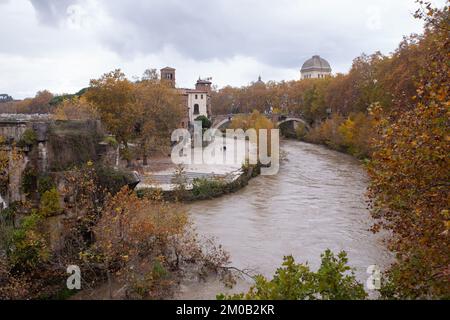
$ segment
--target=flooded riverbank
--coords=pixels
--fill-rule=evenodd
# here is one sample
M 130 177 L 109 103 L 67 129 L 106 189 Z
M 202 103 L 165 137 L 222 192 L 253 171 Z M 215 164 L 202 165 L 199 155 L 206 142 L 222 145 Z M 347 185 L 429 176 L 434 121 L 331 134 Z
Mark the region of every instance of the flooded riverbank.
M 314 271 L 319 266 L 321 254 L 328 248 L 336 252 L 344 249 L 348 252 L 350 264 L 357 268 L 356 276 L 359 280 L 365 282 L 368 276 L 366 272 L 370 265 L 388 266 L 391 256 L 383 243 L 380 235 L 374 235 L 368 230 L 373 222 L 367 209 L 366 198 L 367 178 L 360 162 L 349 156 L 318 146 L 290 140 L 282 142 L 282 149 L 286 157 L 277 176 L 261 176 L 250 181 L 249 185 L 239 192 L 213 200 L 197 202 L 189 205 L 189 211 L 200 235 L 216 238 L 231 255 L 232 265 L 241 269 L 251 269 L 270 277 L 281 263 L 283 256 L 292 254 L 298 262 L 308 261 Z M 197 299 L 202 298 L 213 299 L 217 293 L 226 290 L 215 278 L 203 283 L 193 279 L 184 283 L 177 298 Z M 243 290 L 252 284 L 250 280 L 242 280 L 234 290 Z

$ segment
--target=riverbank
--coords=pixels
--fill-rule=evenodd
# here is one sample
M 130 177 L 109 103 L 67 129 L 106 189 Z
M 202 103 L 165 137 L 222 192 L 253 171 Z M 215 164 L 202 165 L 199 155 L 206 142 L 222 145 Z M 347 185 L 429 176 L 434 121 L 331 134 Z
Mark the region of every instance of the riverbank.
M 202 150 L 192 149 L 191 159 L 184 165 L 175 165 L 170 157 L 156 159 L 156 161 L 151 160 L 151 165 L 141 170 L 141 181 L 136 187 L 136 192 L 141 196 L 151 196 L 158 195 L 169 201 L 181 201 L 188 202 L 211 199 L 235 192 L 247 186 L 250 180 L 260 174 L 261 165 L 247 165 L 246 149 L 254 151 L 256 146 L 244 141 L 237 141 L 223 137 L 223 139 L 215 139 L 208 147 L 208 152 Z M 231 155 L 233 159 L 227 159 Z
M 373 115 L 361 112 L 357 113 L 353 113 L 346 117 L 336 114 L 307 130 L 299 125 L 295 134 L 297 139 L 305 142 L 323 145 L 331 149 L 351 155 L 361 160 L 370 158 L 373 150 L 372 149 L 371 141 L 377 136 L 376 129 L 377 120 Z
M 215 238 L 231 256 L 231 264 L 242 270 L 250 270 L 254 273 L 260 273 L 267 277 L 272 277 L 276 268 L 281 265 L 283 256 L 292 254 L 298 262 L 308 262 L 313 271 L 320 265 L 320 254 L 329 248 L 334 252 L 347 251 L 350 265 L 355 267 L 357 279 L 365 284 L 367 277 L 367 268 L 372 265 L 378 265 L 382 270 L 392 262 L 392 256 L 383 243 L 385 234 L 374 234 L 369 231 L 373 221 L 367 208 L 365 195 L 368 179 L 359 161 L 348 155 L 337 152 L 324 147 L 292 140 L 284 140 L 281 148 L 285 156 L 281 164 L 280 173 L 274 176 L 260 176 L 249 181 L 248 187 L 216 199 L 189 203 L 188 210 L 200 237 Z M 238 281 L 237 286 L 231 291 L 226 288 L 216 279 L 209 279 L 206 283 L 193 279 L 184 281 L 176 298 L 185 299 L 214 299 L 217 293 L 245 292 L 254 282 L 246 278 Z
M 194 175 L 194 179 L 191 173 L 190 177 L 191 182 L 184 185 L 169 184 L 163 185 L 166 188 L 160 188 L 158 184 L 146 185 L 141 185 L 136 191 L 140 197 L 150 196 L 151 197 L 157 194 L 162 197 L 167 201 L 178 201 L 189 202 L 212 199 L 236 192 L 247 186 L 250 180 L 260 175 L 261 170 L 261 166 L 259 165 L 250 165 L 244 166 L 240 169 L 224 176 L 211 175 L 207 174 Z M 164 178 L 177 179 L 181 178 L 175 174 L 172 176 L 164 176 Z M 190 178 L 186 175 L 186 182 Z

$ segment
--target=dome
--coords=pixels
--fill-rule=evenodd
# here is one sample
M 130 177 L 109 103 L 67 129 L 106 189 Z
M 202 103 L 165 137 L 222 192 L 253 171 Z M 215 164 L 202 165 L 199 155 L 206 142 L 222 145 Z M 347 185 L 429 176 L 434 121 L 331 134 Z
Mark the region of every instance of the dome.
M 257 85 L 265 85 L 264 80 L 263 82 L 261 76 L 259 76 L 258 79 L 258 81 L 254 83 Z
M 317 55 L 315 55 L 310 59 L 305 62 L 302 67 L 301 71 L 304 72 L 316 71 L 323 72 L 330 72 L 330 74 L 332 70 L 329 63 L 324 59 Z

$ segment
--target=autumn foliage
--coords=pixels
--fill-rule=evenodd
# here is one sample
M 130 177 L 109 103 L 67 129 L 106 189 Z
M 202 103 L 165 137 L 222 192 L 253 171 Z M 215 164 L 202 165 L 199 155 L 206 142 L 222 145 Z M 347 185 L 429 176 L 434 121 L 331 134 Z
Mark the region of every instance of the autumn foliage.
M 375 230 L 382 228 L 392 231 L 392 237 L 389 242 L 390 247 L 397 255 L 397 261 L 388 272 L 388 280 L 383 291 L 386 297 L 409 298 L 450 298 L 450 234 L 449 195 L 450 167 L 449 155 L 450 151 L 448 130 L 450 126 L 449 117 L 449 80 L 450 70 L 448 62 L 449 33 L 449 6 L 439 11 L 427 5 L 424 11 L 418 11 L 416 15 L 426 19 L 426 31 L 417 45 L 428 53 L 427 62 L 420 71 L 415 94 L 409 107 L 386 116 L 381 116 L 377 126 L 378 136 L 374 143 L 373 159 L 368 167 L 371 180 L 370 191 L 374 216 L 378 221 Z
M 388 298 L 450 298 L 450 260 L 449 167 L 449 94 L 450 89 L 449 48 L 449 6 L 438 9 L 423 1 L 417 1 L 420 8 L 414 16 L 425 21 L 425 30 L 423 34 L 415 34 L 404 38 L 395 52 L 387 56 L 378 52 L 356 58 L 349 73 L 326 79 L 309 79 L 300 81 L 257 83 L 241 88 L 227 87 L 215 93 L 215 112 L 223 114 L 245 112 L 250 108 L 265 112 L 300 115 L 313 126 L 308 132 L 304 127 L 297 128 L 297 137 L 310 142 L 323 144 L 334 149 L 352 154 L 360 158 L 371 159 L 368 169 L 371 180 L 370 196 L 373 215 L 376 220 L 374 231 L 385 229 L 390 231 L 389 247 L 397 255 L 397 260 L 387 272 L 382 294 Z M 249 101 L 258 102 L 254 106 Z

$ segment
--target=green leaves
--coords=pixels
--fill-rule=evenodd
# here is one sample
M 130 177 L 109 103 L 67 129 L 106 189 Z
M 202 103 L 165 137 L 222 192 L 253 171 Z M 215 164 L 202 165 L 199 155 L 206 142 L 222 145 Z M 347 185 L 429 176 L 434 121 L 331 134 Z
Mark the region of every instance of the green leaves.
M 216 297 L 220 300 L 325 300 L 360 300 L 365 299 L 367 295 L 362 284 L 357 281 L 354 275 L 352 268 L 347 265 L 348 261 L 346 252 L 342 251 L 336 257 L 329 249 L 321 256 L 322 262 L 320 267 L 317 272 L 312 272 L 307 264 L 296 264 L 294 258 L 290 256 L 285 257 L 281 268 L 277 270 L 272 280 L 267 279 L 261 275 L 254 277 L 255 285 L 250 289 L 248 293 L 229 296 L 221 294 Z
M 43 194 L 41 198 L 39 211 L 42 216 L 44 217 L 48 217 L 60 214 L 62 210 L 60 203 L 59 194 L 55 187 L 51 189 L 51 190 L 47 191 Z

